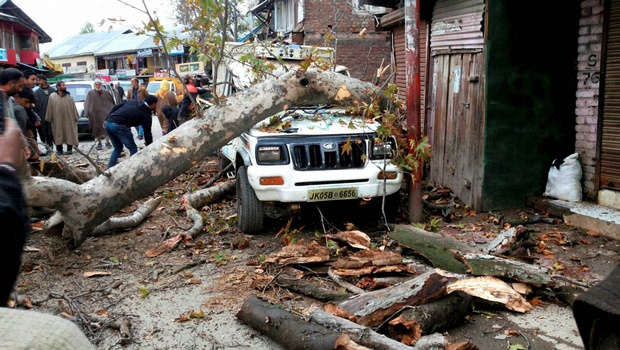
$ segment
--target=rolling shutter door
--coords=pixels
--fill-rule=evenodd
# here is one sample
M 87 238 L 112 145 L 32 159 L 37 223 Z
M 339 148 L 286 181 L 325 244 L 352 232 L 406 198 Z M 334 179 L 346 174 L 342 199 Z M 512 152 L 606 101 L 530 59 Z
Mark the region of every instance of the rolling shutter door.
M 399 26 L 394 29 L 394 50 L 397 69 L 395 82 L 399 89 L 399 99 L 406 100 L 406 73 L 404 68 L 406 64 L 405 49 L 406 44 L 405 39 L 405 26 Z M 428 42 L 427 38 L 428 30 L 428 23 L 426 20 L 422 19 L 420 23 L 419 34 L 420 56 L 420 76 L 421 92 L 420 115 L 423 124 L 424 123 L 425 117 L 425 98 L 426 94 L 427 68 L 427 62 Z M 422 124 L 422 130 L 424 130 L 424 126 Z
M 607 37 L 605 75 L 604 100 L 602 124 L 601 149 L 600 160 L 600 187 L 609 189 L 620 190 L 620 0 L 612 0 Z

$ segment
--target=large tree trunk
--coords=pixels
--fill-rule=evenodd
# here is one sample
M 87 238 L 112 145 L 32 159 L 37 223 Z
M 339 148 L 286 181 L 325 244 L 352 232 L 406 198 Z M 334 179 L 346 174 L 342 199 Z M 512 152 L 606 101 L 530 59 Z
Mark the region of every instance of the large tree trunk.
M 81 185 L 57 179 L 34 177 L 26 181 L 27 202 L 31 206 L 53 207 L 60 212 L 65 223 L 63 235 L 75 246 L 80 245 L 97 226 L 129 204 L 153 193 L 156 189 L 184 172 L 201 160 L 256 123 L 292 105 L 299 104 L 349 104 L 355 101 L 368 101 L 372 95 L 373 85 L 333 72 L 310 70 L 304 73 L 290 72 L 280 77 L 266 80 L 229 98 L 221 105 L 207 110 L 204 117 L 191 120 L 180 127 L 99 176 Z

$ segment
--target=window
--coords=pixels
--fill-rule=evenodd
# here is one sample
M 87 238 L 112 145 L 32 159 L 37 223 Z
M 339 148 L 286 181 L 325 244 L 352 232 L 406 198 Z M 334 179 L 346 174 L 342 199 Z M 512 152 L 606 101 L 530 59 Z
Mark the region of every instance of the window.
M 366 5 L 364 0 L 352 0 L 353 10 L 354 14 L 370 13 L 371 14 L 382 14 L 387 12 L 386 8 L 378 6 Z
M 303 4 L 301 7 L 298 0 L 276 0 L 274 4 L 274 23 L 275 31 L 283 33 L 289 32 L 293 30 L 297 23 L 301 22 L 303 19 Z
M 62 66 L 65 67 L 71 67 L 71 63 L 62 63 Z

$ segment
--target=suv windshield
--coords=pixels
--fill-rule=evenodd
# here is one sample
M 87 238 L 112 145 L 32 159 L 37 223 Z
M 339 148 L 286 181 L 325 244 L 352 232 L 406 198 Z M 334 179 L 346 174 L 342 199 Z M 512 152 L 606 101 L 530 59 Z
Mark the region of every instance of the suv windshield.
M 73 84 L 66 84 L 66 89 L 70 94 L 73 98 L 75 102 L 84 102 L 87 94 L 92 88 L 91 84 L 85 83 L 81 84 L 77 84 L 71 83 Z

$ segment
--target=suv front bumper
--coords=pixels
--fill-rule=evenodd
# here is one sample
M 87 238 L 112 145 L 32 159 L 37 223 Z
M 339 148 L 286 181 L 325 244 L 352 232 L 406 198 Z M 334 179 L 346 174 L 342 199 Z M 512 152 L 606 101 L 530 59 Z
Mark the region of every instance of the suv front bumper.
M 403 180 L 403 173 L 398 167 L 390 163 L 386 165 L 385 171 L 397 173 L 396 178 L 383 180 L 378 178 L 383 166 L 383 161 L 369 161 L 364 168 L 309 171 L 295 171 L 290 164 L 282 165 L 259 166 L 255 165 L 249 166 L 247 171 L 249 183 L 254 190 L 258 199 L 262 201 L 297 202 L 309 202 L 309 192 L 319 190 L 345 190 L 356 189 L 357 198 L 363 198 L 378 197 L 392 194 L 400 190 Z M 284 181 L 284 185 L 262 185 L 260 179 L 281 176 Z

